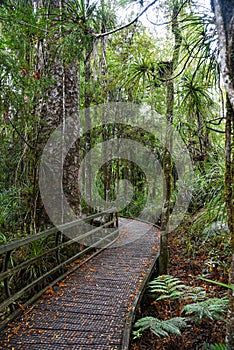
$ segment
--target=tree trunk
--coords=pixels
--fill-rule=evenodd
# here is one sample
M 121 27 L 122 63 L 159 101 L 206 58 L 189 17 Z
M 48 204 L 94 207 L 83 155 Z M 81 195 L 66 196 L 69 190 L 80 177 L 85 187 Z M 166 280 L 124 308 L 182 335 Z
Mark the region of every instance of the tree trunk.
M 226 116 L 226 160 L 225 183 L 225 196 L 228 226 L 230 234 L 230 240 L 232 252 L 232 258 L 229 279 L 229 284 L 234 287 L 234 0 L 212 0 L 211 3 L 215 14 L 215 18 L 219 42 L 220 62 L 223 79 L 223 83 L 227 93 Z M 227 349 L 229 350 L 234 349 L 234 293 L 231 289 L 229 292 L 229 304 L 227 330 Z
M 234 136 L 234 112 L 228 98 L 227 102 L 226 127 L 226 160 L 225 183 L 225 195 L 227 214 L 228 226 L 230 234 L 230 241 L 232 253 L 232 258 L 230 271 L 229 276 L 229 284 L 234 287 Z M 229 350 L 234 349 L 234 291 L 230 289 L 229 294 L 229 308 L 228 312 L 227 335 L 227 349 Z
M 171 127 L 173 120 L 174 93 L 174 84 L 172 80 L 167 83 L 167 124 L 166 137 L 165 144 L 163 152 L 162 165 L 164 177 L 163 180 L 163 200 L 164 200 L 162 212 L 161 227 L 160 247 L 159 268 L 159 274 L 167 274 L 169 261 L 168 235 L 168 229 L 170 217 L 170 205 L 173 185 L 172 180 L 172 158 L 171 154 L 173 146 L 173 137 L 171 131 Z
M 77 130 L 79 130 L 79 93 L 80 89 L 79 80 L 79 66 L 76 57 L 70 57 L 64 62 L 66 58 L 58 56 L 57 47 L 58 37 L 62 37 L 62 30 L 61 26 L 54 35 L 51 42 L 44 40 L 38 43 L 37 51 L 38 49 L 37 69 L 40 73 L 50 79 L 51 83 L 49 87 L 41 97 L 41 101 L 37 109 L 37 114 L 41 121 L 41 127 L 40 136 L 38 142 L 38 157 L 40 157 L 44 147 L 51 133 L 61 124 L 64 132 L 64 142 L 66 142 L 65 136 L 68 125 L 68 118 L 72 118 L 74 124 Z M 64 214 L 63 210 L 63 192 L 67 199 L 68 203 L 78 217 L 80 214 L 80 194 L 78 180 L 78 173 L 80 160 L 79 149 L 79 140 L 73 145 L 64 159 L 62 148 L 57 152 L 56 157 L 58 157 L 58 163 L 61 168 L 57 170 L 62 174 L 61 179 L 61 185 L 60 192 L 61 196 L 60 211 L 58 214 L 61 218 L 59 222 L 63 223 Z M 37 206 L 37 226 L 39 227 L 48 223 L 48 218 L 39 196 Z M 63 5 L 63 1 L 59 0 L 50 1 L 50 7 L 47 8 L 48 14 L 56 9 L 58 11 L 62 11 Z M 48 192 L 51 193 L 51 198 L 53 198 L 54 188 L 48 188 Z M 43 6 L 43 1 L 39 0 L 37 6 Z M 37 176 L 37 187 L 38 185 L 38 174 Z
M 174 35 L 175 41 L 172 60 L 169 65 L 168 76 L 169 79 L 167 83 L 167 112 L 166 110 L 167 128 L 165 138 L 165 143 L 163 152 L 162 165 L 164 175 L 163 184 L 163 200 L 164 200 L 162 212 L 161 228 L 160 245 L 159 268 L 159 274 L 167 274 L 168 270 L 169 258 L 168 235 L 169 223 L 170 218 L 171 200 L 172 193 L 173 187 L 173 166 L 172 161 L 173 139 L 172 129 L 173 119 L 174 97 L 174 81 L 170 79 L 177 66 L 179 58 L 180 48 L 182 40 L 179 27 L 177 18 L 179 11 L 179 5 L 177 0 L 174 0 L 172 17 L 173 19 L 172 27 L 172 31 Z
M 86 145 L 85 149 L 86 153 L 86 162 L 85 166 L 86 172 L 86 190 L 85 188 L 87 207 L 87 215 L 90 215 L 92 212 L 92 194 L 91 187 L 92 189 L 91 162 L 90 154 L 91 146 L 91 127 L 92 125 L 90 113 L 91 99 L 91 95 L 90 97 L 91 91 L 91 55 L 92 49 L 89 50 L 91 51 L 87 50 L 87 54 L 85 62 L 85 69 L 84 73 L 85 77 L 85 85 L 84 98 L 85 114 L 86 134 L 85 141 Z

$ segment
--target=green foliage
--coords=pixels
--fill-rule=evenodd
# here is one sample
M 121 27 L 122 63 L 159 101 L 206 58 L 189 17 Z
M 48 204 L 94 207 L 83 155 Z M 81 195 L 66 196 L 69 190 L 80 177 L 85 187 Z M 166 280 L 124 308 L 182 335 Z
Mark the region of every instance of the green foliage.
M 184 296 L 184 292 L 187 288 L 178 278 L 168 275 L 161 275 L 149 283 L 149 290 L 153 293 L 157 293 L 161 294 L 156 300 L 168 299 L 170 300 L 179 299 Z
M 135 57 L 134 61 L 131 62 L 128 67 L 128 74 L 126 79 L 124 83 L 127 87 L 131 87 L 133 86 L 138 90 L 141 86 L 141 88 L 145 89 L 145 85 L 153 82 L 156 83 L 157 78 L 155 74 L 155 63 L 153 59 L 149 53 L 148 52 L 143 55 L 138 54 L 138 57 Z
M 204 343 L 203 346 L 203 348 L 201 349 L 206 350 L 225 350 L 227 349 L 225 344 L 212 344 Z
M 0 232 L 0 244 L 3 244 L 7 243 L 7 238 L 4 234 Z
M 223 147 L 220 146 L 211 151 L 207 155 L 207 161 L 203 165 L 203 170 L 202 172 L 198 169 L 196 173 L 196 177 L 193 185 L 194 201 L 198 203 L 198 206 L 206 206 L 207 208 L 206 215 L 199 218 L 202 220 L 206 220 L 210 222 L 217 221 L 225 221 L 225 214 L 224 199 L 223 195 L 224 191 L 224 184 L 223 177 L 224 179 L 225 166 L 224 159 L 225 159 Z
M 185 76 L 182 83 L 181 88 L 182 100 L 181 104 L 182 108 L 184 108 L 186 103 L 186 108 L 190 117 L 196 116 L 198 112 L 199 113 L 203 116 L 207 113 L 207 105 L 209 106 L 213 104 L 214 103 L 212 99 L 210 94 L 207 92 L 206 85 L 202 85 L 200 81 L 194 81 L 193 76 Z
M 141 319 L 140 319 L 135 323 L 134 328 L 134 329 L 138 329 L 133 331 L 134 338 L 138 338 L 142 336 L 143 331 L 149 328 L 155 335 L 159 337 L 161 336 L 168 337 L 169 333 L 174 334 L 181 335 L 181 328 L 183 328 L 187 326 L 186 319 L 182 317 L 175 317 L 168 320 L 166 320 L 162 321 L 156 318 L 152 317 L 145 317 Z
M 159 276 L 149 283 L 149 291 L 152 293 L 160 296 L 156 298 L 157 302 L 161 300 L 169 301 L 169 308 L 171 313 L 171 301 L 176 300 L 179 302 L 178 307 L 185 316 L 186 317 L 176 317 L 163 321 L 153 317 L 144 317 L 136 322 L 133 328 L 134 329 L 133 334 L 135 338 L 141 337 L 143 331 L 148 328 L 155 334 L 158 336 L 168 336 L 169 332 L 176 334 L 181 335 L 180 329 L 186 326 L 192 320 L 199 323 L 203 320 L 225 320 L 223 316 L 226 313 L 228 304 L 228 298 L 212 298 L 206 299 L 206 293 L 203 287 L 191 287 L 184 284 L 177 278 L 170 275 L 162 275 Z M 172 329 L 169 328 L 172 324 Z
M 149 289 L 152 293 L 156 293 L 161 295 L 155 299 L 158 301 L 163 299 L 174 300 L 179 300 L 183 299 L 184 300 L 198 302 L 196 301 L 204 300 L 206 296 L 205 290 L 201 287 L 191 287 L 184 284 L 177 278 L 170 275 L 163 275 L 156 278 L 149 283 Z
M 226 287 L 226 288 L 234 290 L 234 286 L 223 283 L 209 279 L 201 277 L 198 278 L 201 279 L 207 282 L 208 282 L 221 286 Z
M 13 232 L 9 235 L 9 230 L 14 230 L 15 232 L 15 228 L 19 225 L 20 215 L 22 212 L 23 208 L 23 204 L 20 198 L 20 189 L 19 189 L 15 187 L 11 187 L 10 189 L 4 189 L 6 190 L 1 189 L 0 196 L 0 230 L 7 241 L 13 238 Z
M 206 291 L 201 287 L 187 287 L 187 289 L 185 293 L 184 294 L 184 299 L 187 301 L 193 300 L 191 301 L 196 302 L 204 300 L 206 297 Z
M 26 271 L 28 278 L 32 279 L 36 279 L 37 278 L 43 274 L 43 272 L 47 271 L 47 266 L 44 260 L 37 260 L 28 266 Z M 29 251 L 25 259 L 26 260 L 32 259 L 37 257 L 43 253 L 45 251 L 46 247 L 46 238 L 42 238 L 42 239 L 34 241 L 29 247 Z
M 226 298 L 211 298 L 204 301 L 199 302 L 191 304 L 185 305 L 182 311 L 183 312 L 187 315 L 192 315 L 192 318 L 197 321 L 201 321 L 203 317 L 204 318 L 208 318 L 212 320 L 220 320 L 224 321 L 224 317 L 222 316 L 227 310 L 228 303 L 228 299 Z

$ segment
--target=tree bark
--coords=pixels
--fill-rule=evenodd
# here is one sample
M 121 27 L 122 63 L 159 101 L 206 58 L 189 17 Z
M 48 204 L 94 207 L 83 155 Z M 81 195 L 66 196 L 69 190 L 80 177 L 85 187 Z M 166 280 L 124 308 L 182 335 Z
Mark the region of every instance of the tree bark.
M 230 241 L 232 252 L 232 258 L 229 279 L 229 284 L 234 287 L 234 136 L 233 138 L 234 132 L 234 0 L 212 0 L 211 2 L 215 15 L 215 19 L 219 42 L 220 62 L 221 70 L 223 78 L 223 83 L 227 93 L 226 114 L 226 128 L 225 132 L 226 136 L 226 160 L 225 183 L 225 196 L 227 215 L 228 226 L 230 235 Z M 227 329 L 227 349 L 229 350 L 234 349 L 234 294 L 233 290 L 229 290 L 229 303 Z
M 168 274 L 169 255 L 168 238 L 169 226 L 171 203 L 171 199 L 173 187 L 173 166 L 172 162 L 173 140 L 172 126 L 173 122 L 174 96 L 174 81 L 170 79 L 174 72 L 176 68 L 178 63 L 180 50 L 182 39 L 177 18 L 179 9 L 178 1 L 174 0 L 172 18 L 173 18 L 172 27 L 172 31 L 174 35 L 175 41 L 172 59 L 169 66 L 167 86 L 167 112 L 166 110 L 167 128 L 165 138 L 165 143 L 163 153 L 162 162 L 162 166 L 164 175 L 163 184 L 163 198 L 164 200 L 162 212 L 161 228 L 160 245 L 159 268 L 159 274 Z
M 37 70 L 51 81 L 49 88 L 42 94 L 40 103 L 36 112 L 41 122 L 41 129 L 38 141 L 38 156 L 39 158 L 47 141 L 54 129 L 61 125 L 64 132 L 64 142 L 70 142 L 66 138 L 65 134 L 69 127 L 67 119 L 72 118 L 74 124 L 77 130 L 79 130 L 79 97 L 80 93 L 79 74 L 79 67 L 77 57 L 67 58 L 65 63 L 64 51 L 60 56 L 58 53 L 58 38 L 62 37 L 62 27 L 59 27 L 50 42 L 46 40 L 38 42 L 37 51 Z M 58 149 L 58 154 L 55 156 L 59 158 L 58 164 L 62 164 L 62 168 L 58 170 L 62 175 L 61 180 L 61 199 L 60 208 L 61 224 L 63 221 L 64 214 L 63 211 L 63 192 L 67 199 L 68 203 L 78 217 L 81 211 L 80 204 L 80 193 L 78 181 L 78 175 L 80 159 L 79 148 L 79 139 L 77 142 L 72 146 L 64 159 L 62 148 Z M 48 224 L 48 218 L 39 196 L 37 206 L 37 227 Z M 55 0 L 50 2 L 47 8 L 48 14 L 57 11 L 58 18 L 63 8 L 63 0 Z M 44 1 L 38 0 L 37 7 L 43 6 Z M 52 197 L 53 197 L 53 188 L 47 188 Z M 38 185 L 38 174 L 37 176 L 37 187 Z

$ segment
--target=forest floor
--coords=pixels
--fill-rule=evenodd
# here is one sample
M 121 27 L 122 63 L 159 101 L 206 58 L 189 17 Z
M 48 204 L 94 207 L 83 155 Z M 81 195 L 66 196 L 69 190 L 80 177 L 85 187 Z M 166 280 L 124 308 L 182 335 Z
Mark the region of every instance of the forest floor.
M 202 287 L 206 290 L 206 298 L 223 297 L 227 295 L 227 289 L 221 286 L 209 283 L 197 278 L 200 275 L 206 275 L 207 278 L 223 283 L 227 283 L 228 279 L 227 270 L 226 272 L 223 263 L 227 264 L 228 259 L 228 249 L 226 250 L 223 243 L 215 243 L 211 241 L 202 244 L 201 239 L 194 238 L 189 231 L 192 219 L 187 224 L 170 234 L 169 242 L 170 250 L 170 257 L 169 274 L 180 279 L 185 284 L 189 286 Z M 200 350 L 204 349 L 203 344 L 225 343 L 225 322 L 218 320 L 203 319 L 198 323 L 190 322 L 190 327 L 181 330 L 182 336 L 174 335 L 159 338 L 149 330 L 145 330 L 140 339 L 131 339 L 130 350 Z M 142 317 L 150 316 L 165 320 L 172 317 L 181 316 L 181 310 L 184 304 L 178 306 L 178 300 L 173 301 L 165 300 L 155 301 L 151 294 L 146 290 L 136 316 L 136 320 Z M 212 249 L 215 244 L 217 249 Z

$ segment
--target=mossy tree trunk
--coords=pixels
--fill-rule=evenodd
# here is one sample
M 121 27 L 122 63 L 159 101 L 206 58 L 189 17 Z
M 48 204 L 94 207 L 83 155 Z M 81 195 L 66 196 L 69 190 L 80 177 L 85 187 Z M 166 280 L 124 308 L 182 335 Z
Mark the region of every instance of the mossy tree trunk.
M 160 246 L 159 269 L 159 274 L 167 274 L 168 270 L 169 258 L 168 235 L 169 231 L 169 225 L 171 205 L 171 199 L 173 188 L 173 163 L 172 159 L 173 143 L 173 133 L 172 128 L 173 120 L 174 98 L 174 82 L 172 76 L 178 64 L 180 50 L 182 39 L 180 32 L 178 21 L 179 7 L 179 0 L 173 0 L 172 25 L 172 33 L 174 34 L 175 42 L 172 59 L 168 66 L 167 77 L 168 78 L 167 85 L 167 108 L 166 112 L 167 128 L 165 138 L 165 143 L 163 153 L 162 162 L 162 166 L 164 175 L 163 184 L 163 197 L 164 201 L 162 211 Z
M 230 240 L 232 252 L 232 257 L 229 278 L 229 284 L 234 287 L 234 0 L 212 0 L 211 2 L 215 15 L 216 26 L 218 35 L 219 43 L 220 62 L 223 79 L 223 83 L 227 93 L 226 114 L 226 160 L 225 183 L 225 196 L 228 226 L 230 234 Z M 234 349 L 234 294 L 233 290 L 229 290 L 229 304 L 227 328 L 227 349 L 229 350 Z
M 37 157 L 40 159 L 41 154 L 48 139 L 54 129 L 61 125 L 64 132 L 64 138 L 63 142 L 70 142 L 65 135 L 69 127 L 69 118 L 72 118 L 75 127 L 79 132 L 79 103 L 80 89 L 79 66 L 77 57 L 66 57 L 63 49 L 58 54 L 58 44 L 59 40 L 63 35 L 63 29 L 61 25 L 51 38 L 38 42 L 37 52 L 38 56 L 37 70 L 50 81 L 50 85 L 42 95 L 36 111 L 41 123 L 40 137 L 37 141 Z M 62 168 L 56 170 L 61 176 L 61 199 L 59 216 L 62 224 L 65 219 L 63 205 L 63 194 L 65 195 L 70 206 L 76 215 L 80 216 L 80 192 L 78 184 L 78 173 L 80 160 L 79 147 L 79 139 L 69 150 L 65 157 L 60 146 L 57 151 L 56 157 L 58 157 L 58 166 Z M 48 224 L 48 218 L 39 195 L 36 203 L 37 213 L 36 217 L 37 227 L 40 228 Z M 49 18 L 52 12 L 56 18 L 60 21 L 60 15 L 64 9 L 64 0 L 52 0 L 46 9 Z M 54 188 L 48 188 L 48 192 L 51 193 L 51 199 L 53 202 Z M 36 3 L 37 8 L 43 7 L 44 2 L 40 0 Z M 39 160 L 37 166 L 37 177 L 36 184 L 38 189 L 38 176 Z
M 228 98 L 227 102 L 226 127 L 226 161 L 225 184 L 225 195 L 227 214 L 229 233 L 230 231 L 230 239 L 232 254 L 231 266 L 229 276 L 229 284 L 234 286 L 234 111 Z M 229 308 L 228 312 L 227 335 L 227 349 L 229 350 L 234 349 L 234 291 L 230 289 L 229 294 Z

